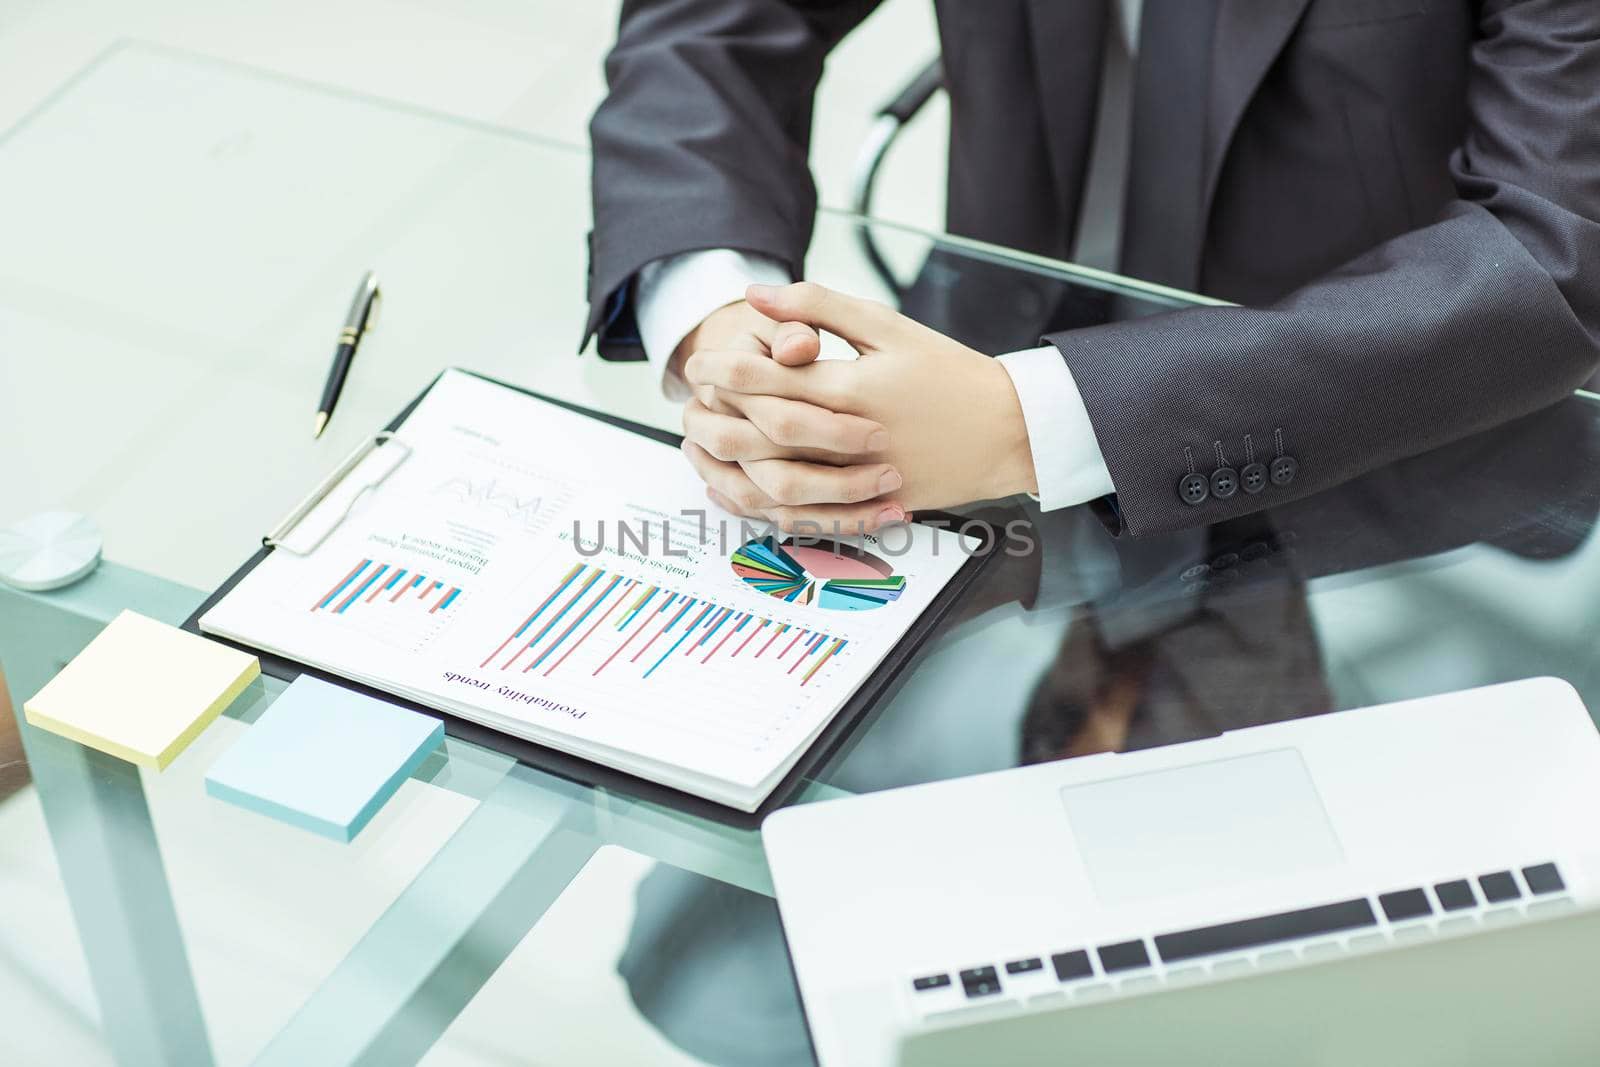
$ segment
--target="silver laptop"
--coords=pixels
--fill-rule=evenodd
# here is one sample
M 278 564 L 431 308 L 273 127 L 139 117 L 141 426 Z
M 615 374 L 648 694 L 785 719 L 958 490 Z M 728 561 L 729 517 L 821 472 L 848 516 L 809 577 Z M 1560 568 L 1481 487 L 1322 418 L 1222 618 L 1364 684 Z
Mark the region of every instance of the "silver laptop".
M 765 821 L 764 838 L 786 933 L 817 1054 L 825 1064 L 1405 1064 L 1600 1064 L 1600 1016 L 1592 990 L 1600 965 L 1600 835 L 1600 737 L 1576 692 L 1562 680 L 1537 679 L 1247 729 L 1196 742 L 1129 754 L 1106 754 L 782 810 Z

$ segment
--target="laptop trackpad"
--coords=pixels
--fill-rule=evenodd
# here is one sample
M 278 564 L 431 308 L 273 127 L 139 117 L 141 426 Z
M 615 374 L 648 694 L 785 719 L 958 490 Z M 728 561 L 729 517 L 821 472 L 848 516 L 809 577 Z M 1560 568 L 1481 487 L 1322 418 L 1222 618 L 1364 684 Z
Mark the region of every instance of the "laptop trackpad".
M 1343 862 L 1343 852 L 1301 756 L 1296 749 L 1285 749 L 1062 788 L 1061 795 L 1083 860 L 1099 900 L 1110 906 L 1158 897 L 1223 888 L 1233 884 L 1329 867 Z

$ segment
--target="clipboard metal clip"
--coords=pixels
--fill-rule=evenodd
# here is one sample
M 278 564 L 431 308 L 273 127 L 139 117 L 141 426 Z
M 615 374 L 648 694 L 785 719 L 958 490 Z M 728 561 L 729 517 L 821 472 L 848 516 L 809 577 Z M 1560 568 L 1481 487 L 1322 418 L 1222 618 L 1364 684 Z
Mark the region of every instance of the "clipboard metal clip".
M 379 485 L 413 453 L 411 446 L 397 437 L 393 431 L 386 430 L 378 433 L 358 447 L 304 499 L 261 539 L 264 547 L 286 551 L 294 555 L 307 555 L 316 549 L 349 515 L 360 500 Z M 338 518 L 328 524 L 310 545 L 299 547 L 286 543 L 296 528 L 333 493 L 341 486 L 347 477 L 382 445 L 402 450 L 401 457 L 350 497 Z

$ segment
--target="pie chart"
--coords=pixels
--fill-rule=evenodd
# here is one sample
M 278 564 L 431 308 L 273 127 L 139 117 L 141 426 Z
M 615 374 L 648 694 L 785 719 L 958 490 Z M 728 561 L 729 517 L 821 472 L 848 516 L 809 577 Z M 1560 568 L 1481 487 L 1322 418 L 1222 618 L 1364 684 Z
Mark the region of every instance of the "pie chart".
M 732 554 L 729 561 L 736 576 L 755 590 L 790 603 L 819 606 L 825 609 L 848 611 L 873 610 L 899 598 L 905 590 L 906 578 L 895 575 L 889 563 L 864 550 L 835 542 L 789 539 L 780 541 L 770 536 L 746 543 Z

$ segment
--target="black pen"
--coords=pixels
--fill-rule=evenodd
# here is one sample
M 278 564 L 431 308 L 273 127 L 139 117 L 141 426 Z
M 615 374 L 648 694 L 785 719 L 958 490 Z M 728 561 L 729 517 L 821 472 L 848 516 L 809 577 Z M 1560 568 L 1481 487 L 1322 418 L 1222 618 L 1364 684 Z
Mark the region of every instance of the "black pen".
M 359 286 L 338 339 L 338 343 L 316 416 L 314 438 L 320 438 L 333 412 L 361 339 L 372 325 L 380 294 L 375 273 L 368 270 Z

